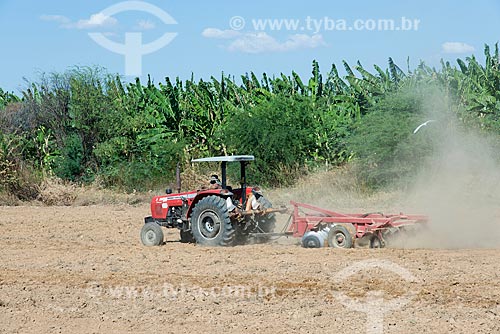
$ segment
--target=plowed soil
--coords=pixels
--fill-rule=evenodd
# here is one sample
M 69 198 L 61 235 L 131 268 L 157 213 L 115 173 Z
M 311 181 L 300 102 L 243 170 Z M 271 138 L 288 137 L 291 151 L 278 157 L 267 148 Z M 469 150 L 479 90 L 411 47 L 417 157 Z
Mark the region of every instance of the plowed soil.
M 292 240 L 278 241 L 263 245 L 249 245 L 230 248 L 209 248 L 180 243 L 177 229 L 166 231 L 166 244 L 159 247 L 143 247 L 138 235 L 149 206 L 24 207 L 0 207 L 0 333 L 333 333 L 356 333 L 375 332 L 378 320 L 382 323 L 384 333 L 500 333 L 500 249 L 332 249 L 304 249 Z

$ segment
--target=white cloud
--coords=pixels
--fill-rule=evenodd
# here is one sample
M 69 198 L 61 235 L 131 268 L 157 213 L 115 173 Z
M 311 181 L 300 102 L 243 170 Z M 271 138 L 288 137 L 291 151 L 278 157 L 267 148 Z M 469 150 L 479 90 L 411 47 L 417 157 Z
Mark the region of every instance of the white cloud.
M 99 27 L 110 26 L 117 24 L 117 20 L 115 18 L 107 16 L 102 13 L 99 13 L 91 15 L 89 19 L 82 19 L 75 23 L 74 27 L 77 29 L 87 29 Z
M 139 20 L 137 23 L 137 29 L 142 30 L 150 30 L 156 28 L 155 23 L 149 20 Z
M 301 34 L 291 35 L 286 41 L 281 42 L 264 32 L 257 33 L 248 33 L 236 39 L 229 45 L 228 50 L 233 51 L 238 51 L 246 53 L 280 52 L 291 51 L 301 49 L 309 49 L 327 45 L 326 44 L 323 39 L 322 35 L 314 35 L 310 36 L 305 34 Z
M 232 40 L 226 48 L 231 51 L 257 54 L 255 53 L 272 52 L 283 52 L 301 49 L 308 49 L 320 47 L 326 45 L 322 35 L 316 34 L 312 35 L 302 34 L 297 34 L 289 36 L 286 40 L 281 42 L 264 32 L 251 33 L 249 32 L 244 33 L 232 30 L 222 30 L 215 28 L 206 28 L 201 35 L 207 38 L 222 39 L 227 39 Z
M 472 52 L 476 49 L 474 47 L 465 43 L 461 42 L 446 42 L 442 44 L 442 51 L 445 53 L 457 54 L 464 53 Z
M 68 24 L 72 21 L 70 19 L 64 16 L 60 15 L 42 15 L 41 14 L 40 19 L 46 21 L 51 21 L 59 23 L 62 25 L 67 24 Z
M 207 38 L 226 39 L 231 39 L 240 36 L 241 34 L 240 32 L 233 30 L 223 30 L 215 28 L 207 28 L 203 30 L 202 35 L 202 36 Z
M 323 36 L 319 34 L 315 34 L 310 36 L 306 34 L 297 34 L 290 36 L 288 40 L 283 43 L 283 47 L 285 50 L 290 50 L 308 48 L 316 48 L 322 46 L 327 46 L 326 42 L 323 40 Z
M 112 26 L 117 24 L 118 22 L 115 18 L 107 16 L 102 13 L 98 13 L 91 15 L 89 19 L 81 19 L 76 22 L 72 22 L 69 18 L 61 15 L 41 15 L 40 18 L 45 21 L 51 21 L 59 23 L 61 28 L 70 29 L 90 29 L 102 27 L 107 27 Z

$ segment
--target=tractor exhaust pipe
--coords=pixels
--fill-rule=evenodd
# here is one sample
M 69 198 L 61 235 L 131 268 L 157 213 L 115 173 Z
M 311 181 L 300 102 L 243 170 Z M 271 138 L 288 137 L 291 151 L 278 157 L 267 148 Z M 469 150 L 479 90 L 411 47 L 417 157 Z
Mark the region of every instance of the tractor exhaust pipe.
M 176 171 L 176 187 L 177 193 L 180 193 L 181 191 L 181 183 L 180 168 L 180 164 L 181 163 L 177 162 Z

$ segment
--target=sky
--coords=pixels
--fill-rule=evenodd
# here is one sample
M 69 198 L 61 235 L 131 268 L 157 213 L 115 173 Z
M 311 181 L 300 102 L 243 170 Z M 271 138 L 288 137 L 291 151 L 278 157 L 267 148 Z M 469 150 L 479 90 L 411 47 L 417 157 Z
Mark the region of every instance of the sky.
M 188 1 L 159 0 L 137 1 L 95 0 L 47 0 L 43 1 L 11 0 L 0 0 L 1 59 L 0 66 L 0 88 L 18 94 L 31 82 L 39 80 L 42 73 L 63 72 L 75 66 L 98 66 L 122 76 L 124 81 L 131 81 L 138 75 L 143 81 L 149 74 L 155 83 L 164 82 L 166 76 L 209 80 L 211 76 L 220 78 L 222 74 L 238 77 L 253 71 L 259 78 L 264 72 L 269 76 L 298 72 L 305 82 L 310 75 L 312 60 L 318 60 L 322 73 L 327 73 L 333 63 L 342 68 L 342 59 L 353 65 L 359 60 L 366 69 L 373 71 L 373 63 L 385 68 L 390 56 L 405 71 L 408 57 L 411 69 L 423 60 L 427 65 L 439 67 L 441 58 L 456 64 L 456 59 L 474 55 L 482 61 L 484 44 L 494 45 L 500 38 L 500 1 L 487 0 L 467 1 L 430 0 L 410 1 L 285 1 L 257 0 L 241 2 L 235 1 Z

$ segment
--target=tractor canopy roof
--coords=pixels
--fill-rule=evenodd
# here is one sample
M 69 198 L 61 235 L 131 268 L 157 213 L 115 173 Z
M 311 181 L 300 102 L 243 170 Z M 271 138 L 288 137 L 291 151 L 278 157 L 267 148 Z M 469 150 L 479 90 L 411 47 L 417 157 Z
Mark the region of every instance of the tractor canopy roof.
M 252 155 L 234 155 L 232 156 L 221 156 L 204 158 L 194 159 L 193 158 L 192 162 L 234 162 L 251 161 L 255 160 L 254 156 Z

